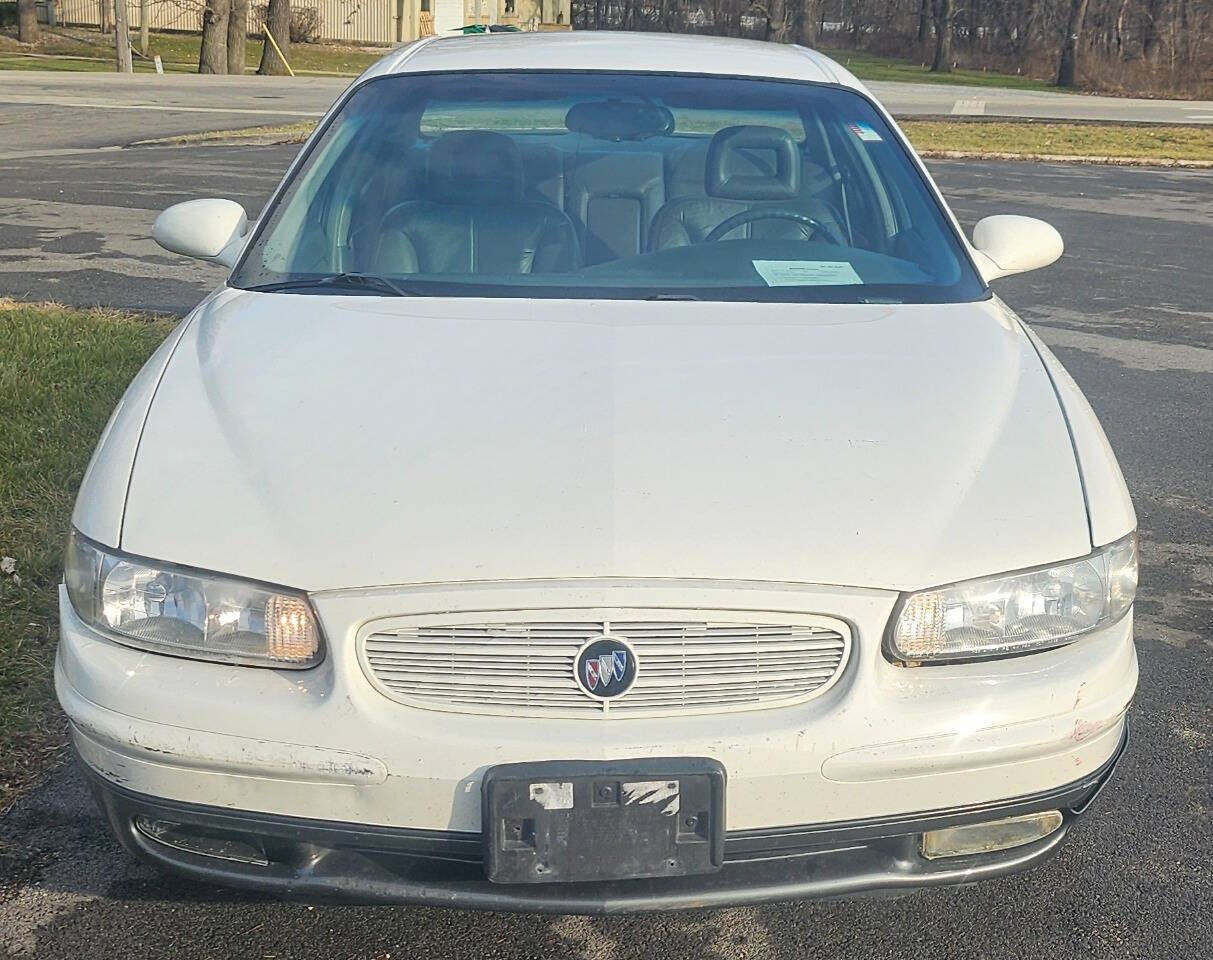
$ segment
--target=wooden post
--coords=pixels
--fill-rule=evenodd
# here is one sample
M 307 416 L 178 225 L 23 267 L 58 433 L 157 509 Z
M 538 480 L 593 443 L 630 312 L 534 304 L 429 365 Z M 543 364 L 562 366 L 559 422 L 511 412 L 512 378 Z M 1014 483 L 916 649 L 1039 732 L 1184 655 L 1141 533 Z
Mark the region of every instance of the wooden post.
M 148 0 L 140 0 L 139 9 L 139 19 L 140 51 L 142 56 L 146 58 L 148 54 L 149 38 L 149 18 Z
M 114 6 L 115 20 L 115 38 L 117 70 L 121 73 L 133 73 L 133 68 L 128 19 L 127 0 L 115 0 Z

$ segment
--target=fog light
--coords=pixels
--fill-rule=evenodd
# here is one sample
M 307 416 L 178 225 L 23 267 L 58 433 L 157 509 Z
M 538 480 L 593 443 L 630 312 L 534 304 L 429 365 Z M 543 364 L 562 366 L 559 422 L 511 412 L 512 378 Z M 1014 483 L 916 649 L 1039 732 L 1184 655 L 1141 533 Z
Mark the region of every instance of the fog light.
M 1043 812 L 930 831 L 923 834 L 921 847 L 923 856 L 929 859 L 944 858 L 999 851 L 1027 844 L 1052 834 L 1063 824 L 1063 817 L 1059 810 Z
M 267 866 L 269 862 L 258 840 L 254 838 L 201 827 L 186 826 L 178 823 L 137 816 L 134 822 L 137 829 L 148 838 L 163 845 L 192 854 L 254 865 Z

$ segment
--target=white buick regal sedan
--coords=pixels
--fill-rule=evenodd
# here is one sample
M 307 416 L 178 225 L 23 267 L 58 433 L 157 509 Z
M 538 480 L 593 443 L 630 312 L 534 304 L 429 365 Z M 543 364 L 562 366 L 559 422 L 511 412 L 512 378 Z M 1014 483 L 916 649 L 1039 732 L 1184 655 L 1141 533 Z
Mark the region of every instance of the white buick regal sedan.
M 56 683 L 79 756 L 115 833 L 130 852 L 196 878 L 304 898 L 585 913 L 707 906 L 963 883 L 1031 867 L 1051 855 L 1109 777 L 1126 741 L 1126 711 L 1138 680 L 1131 619 L 1137 579 L 1136 519 L 1118 465 L 1086 400 L 1054 356 L 989 288 L 992 279 L 1051 264 L 1063 247 L 1050 225 L 1015 215 L 982 219 L 968 240 L 892 119 L 844 68 L 805 48 L 676 36 L 549 34 L 430 39 L 398 49 L 352 84 L 312 135 L 255 224 L 230 200 L 194 200 L 163 212 L 153 231 L 163 247 L 230 267 L 228 279 L 178 326 L 130 386 L 99 444 L 76 503 L 64 577 Z

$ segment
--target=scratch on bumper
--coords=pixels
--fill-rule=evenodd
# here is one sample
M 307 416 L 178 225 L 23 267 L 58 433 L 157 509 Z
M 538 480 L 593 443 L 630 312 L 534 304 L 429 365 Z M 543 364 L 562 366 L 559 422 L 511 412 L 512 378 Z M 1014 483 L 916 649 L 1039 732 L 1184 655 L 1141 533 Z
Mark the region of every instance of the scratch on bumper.
M 56 684 L 60 700 L 71 721 L 78 751 L 88 758 L 99 747 L 135 762 L 144 761 L 184 769 L 299 782 L 363 785 L 382 784 L 387 778 L 386 764 L 375 758 L 335 749 L 211 733 L 167 725 L 142 723 L 103 707 L 80 695 L 61 675 Z M 118 783 L 122 781 L 121 761 L 111 757 L 102 765 Z

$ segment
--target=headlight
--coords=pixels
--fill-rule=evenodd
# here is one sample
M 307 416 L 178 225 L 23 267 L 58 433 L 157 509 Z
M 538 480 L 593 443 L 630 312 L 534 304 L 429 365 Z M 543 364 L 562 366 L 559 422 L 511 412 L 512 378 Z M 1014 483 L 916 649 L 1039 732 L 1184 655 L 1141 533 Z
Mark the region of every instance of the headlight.
M 1126 613 L 1134 601 L 1138 577 L 1138 545 L 1134 533 L 1081 559 L 1039 569 L 984 578 L 905 595 L 895 612 L 888 637 L 888 652 L 897 660 L 912 663 L 990 658 L 1051 648 L 1071 642 L 1092 629 L 1113 622 Z
M 73 532 L 68 542 L 64 581 L 73 609 L 84 622 L 121 643 L 146 650 L 220 662 L 288 668 L 307 668 L 319 663 L 323 656 L 319 629 L 306 595 L 197 570 L 193 570 L 111 552 Z

